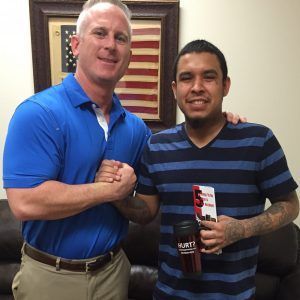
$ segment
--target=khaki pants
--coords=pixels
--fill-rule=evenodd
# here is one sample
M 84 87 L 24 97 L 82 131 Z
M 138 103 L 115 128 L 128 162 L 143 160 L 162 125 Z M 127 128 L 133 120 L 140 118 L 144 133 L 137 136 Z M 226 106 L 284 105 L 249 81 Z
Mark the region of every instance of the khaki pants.
M 32 259 L 25 254 L 22 255 L 22 261 L 20 270 L 15 277 L 12 285 L 13 295 L 16 300 L 101 300 L 111 299 L 116 300 L 123 300 L 127 299 L 130 270 L 130 264 L 125 252 L 121 249 L 118 254 L 114 257 L 112 261 L 102 268 L 93 272 L 74 272 L 61 269 L 58 271 L 53 267 L 36 261 Z

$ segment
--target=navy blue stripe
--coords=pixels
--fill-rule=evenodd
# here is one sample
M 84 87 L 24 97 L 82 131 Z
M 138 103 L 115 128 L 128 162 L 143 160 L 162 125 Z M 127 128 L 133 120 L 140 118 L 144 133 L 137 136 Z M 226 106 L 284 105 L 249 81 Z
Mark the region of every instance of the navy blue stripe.
M 269 156 L 265 159 L 261 161 L 261 169 L 263 169 L 269 166 L 278 161 L 283 157 L 284 157 L 284 154 L 282 149 L 280 149 L 278 150 Z
M 237 216 L 253 215 L 254 216 L 264 211 L 264 204 L 259 205 L 247 207 L 222 207 L 218 206 L 217 211 L 218 215 Z M 174 205 L 164 205 L 160 208 L 163 213 L 176 214 L 194 214 L 194 210 L 193 206 L 189 205 L 188 206 Z
M 224 252 L 223 251 L 221 260 L 223 261 L 232 262 L 246 258 L 251 257 L 257 254 L 259 249 L 258 245 L 257 247 L 236 252 Z M 162 243 L 159 247 L 159 251 L 168 253 L 170 255 L 176 257 L 178 257 L 177 249 L 168 245 Z M 206 255 L 205 258 L 207 260 L 219 260 L 219 256 L 215 255 Z M 172 232 L 173 234 L 173 229 Z
M 259 193 L 259 191 L 256 185 L 236 184 L 223 184 L 211 183 L 207 183 L 204 185 L 214 187 L 217 192 L 222 193 Z M 157 185 L 158 190 L 162 192 L 166 191 L 171 192 L 190 192 L 191 190 L 191 185 L 197 184 L 199 183 L 184 183 L 180 184 L 176 183 L 167 183 L 169 184 L 165 184 Z
M 289 180 L 291 178 L 291 174 L 290 174 L 289 170 L 287 170 L 279 175 L 263 182 L 262 183 L 261 185 L 263 189 L 266 189 L 271 188 L 284 182 Z
M 166 143 L 162 143 L 152 144 L 151 147 L 151 151 L 155 151 L 153 152 L 160 151 L 172 151 L 176 150 L 181 149 L 191 148 L 191 145 L 186 141 L 180 141 L 182 142 Z
M 231 300 L 248 299 L 254 294 L 255 290 L 255 288 L 250 289 L 245 291 L 244 292 L 237 295 L 233 295 L 233 296 L 225 294 L 219 293 L 201 293 L 201 294 L 189 292 L 184 290 L 175 290 L 175 291 L 159 281 L 158 283 L 157 281 L 157 288 L 161 290 L 167 294 L 172 294 L 177 296 L 182 297 L 185 299 L 194 300 L 204 299 L 209 300 Z
M 259 170 L 260 164 L 256 162 L 246 161 L 221 161 L 195 160 L 190 161 L 179 162 L 162 163 L 149 165 L 148 169 L 149 173 L 152 173 L 165 171 L 165 172 L 175 170 L 200 169 L 214 169 L 225 170 L 229 169 L 244 170 L 254 171 Z
M 206 281 L 221 281 L 227 283 L 236 283 L 244 279 L 249 277 L 254 276 L 254 275 L 256 271 L 256 267 L 252 268 L 239 273 L 231 274 L 225 274 L 220 272 L 218 273 L 207 273 L 203 272 L 201 275 L 201 280 Z M 169 267 L 166 263 L 162 263 L 161 267 L 163 271 L 169 275 L 174 277 L 179 278 L 183 277 L 183 274 L 181 270 L 179 270 Z
M 153 186 L 152 180 L 149 178 L 147 178 L 141 175 L 139 175 L 139 183 L 147 186 Z
M 260 147 L 264 145 L 265 139 L 263 138 L 258 137 L 254 137 L 252 138 L 248 138 L 236 140 L 223 140 L 219 139 L 214 142 L 211 146 L 211 147 L 220 148 L 236 148 L 247 147 L 251 146 L 252 147 L 257 146 L 255 147 Z
M 252 123 L 246 122 L 248 123 L 240 123 L 236 125 L 232 124 L 233 123 L 228 123 L 227 126 L 229 129 L 234 130 L 242 130 L 246 128 L 256 128 L 258 126 L 264 127 L 264 126 Z
M 186 206 L 168 205 L 163 205 L 161 208 L 161 212 L 163 213 L 180 214 L 189 214 L 193 215 L 194 214 L 194 210 L 193 206 L 189 205 L 190 206 Z

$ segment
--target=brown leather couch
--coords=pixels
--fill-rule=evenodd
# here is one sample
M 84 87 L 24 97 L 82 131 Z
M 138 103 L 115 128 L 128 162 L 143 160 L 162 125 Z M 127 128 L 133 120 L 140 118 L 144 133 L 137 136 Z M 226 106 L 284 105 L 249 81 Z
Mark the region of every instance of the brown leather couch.
M 300 299 L 300 249 L 299 245 L 300 239 L 300 234 L 299 229 L 293 222 L 283 228 L 261 238 L 256 279 L 256 300 L 295 300 Z M 128 238 L 124 241 L 123 248 L 127 254 L 132 265 L 129 289 L 129 299 L 142 300 L 152 299 L 152 293 L 157 277 L 157 265 L 159 234 L 159 216 L 152 223 L 142 226 L 130 222 Z M 20 223 L 12 216 L 6 200 L 0 200 L 0 300 L 6 300 L 13 299 L 11 292 L 11 283 L 15 273 L 19 270 L 20 256 L 20 250 L 22 243 L 22 239 L 20 233 Z

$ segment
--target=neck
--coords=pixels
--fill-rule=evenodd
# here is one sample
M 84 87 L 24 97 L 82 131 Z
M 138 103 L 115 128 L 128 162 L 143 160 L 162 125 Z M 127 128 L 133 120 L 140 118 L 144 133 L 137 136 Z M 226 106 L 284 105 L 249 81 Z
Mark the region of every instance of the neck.
M 108 115 L 110 111 L 112 104 L 112 96 L 114 91 L 115 85 L 116 84 L 95 82 L 86 77 L 84 73 L 77 70 L 75 74 L 75 77 L 78 82 L 89 98 L 100 107 L 104 115 Z
M 226 122 L 226 120 L 222 113 L 219 117 L 215 117 L 207 120 L 190 120 L 186 118 L 185 128 L 188 136 L 196 146 L 200 148 L 203 147 L 213 140 L 219 133 L 224 126 Z

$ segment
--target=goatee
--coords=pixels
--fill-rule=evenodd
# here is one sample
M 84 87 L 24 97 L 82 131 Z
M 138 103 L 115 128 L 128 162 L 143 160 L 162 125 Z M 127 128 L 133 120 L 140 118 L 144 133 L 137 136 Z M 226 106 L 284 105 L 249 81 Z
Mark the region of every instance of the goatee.
M 193 119 L 186 117 L 186 122 L 189 126 L 190 127 L 193 129 L 197 129 L 202 128 L 205 123 L 207 123 L 207 120 L 203 119 Z

